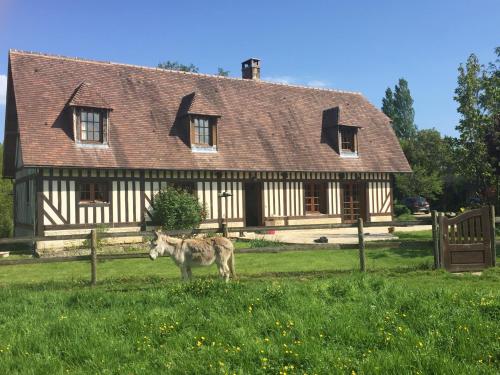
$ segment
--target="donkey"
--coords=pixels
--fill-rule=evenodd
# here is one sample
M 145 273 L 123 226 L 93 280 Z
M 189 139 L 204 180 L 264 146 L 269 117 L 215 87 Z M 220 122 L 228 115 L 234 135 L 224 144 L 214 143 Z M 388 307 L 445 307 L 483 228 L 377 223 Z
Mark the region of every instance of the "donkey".
M 154 231 L 154 238 L 151 242 L 150 251 L 149 255 L 151 260 L 155 260 L 159 256 L 166 254 L 169 255 L 180 269 L 182 279 L 187 280 L 192 278 L 191 266 L 208 266 L 216 262 L 220 276 L 227 282 L 230 276 L 235 278 L 234 257 L 234 248 L 233 244 L 229 239 L 221 237 L 217 237 L 202 239 L 178 239 L 167 235 L 158 231 Z

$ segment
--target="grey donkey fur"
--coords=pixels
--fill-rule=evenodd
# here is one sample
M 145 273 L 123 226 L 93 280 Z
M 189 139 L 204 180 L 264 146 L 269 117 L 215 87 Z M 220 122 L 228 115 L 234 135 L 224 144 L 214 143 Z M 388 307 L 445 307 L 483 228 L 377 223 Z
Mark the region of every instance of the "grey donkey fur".
M 180 239 L 172 237 L 158 231 L 154 231 L 154 238 L 151 242 L 150 255 L 151 260 L 155 260 L 158 256 L 169 255 L 180 269 L 183 280 L 191 279 L 192 275 L 191 268 L 197 266 L 208 266 L 216 262 L 220 276 L 228 281 L 230 276 L 235 278 L 234 257 L 234 248 L 233 244 L 229 239 L 222 237 L 216 237 L 201 239 Z

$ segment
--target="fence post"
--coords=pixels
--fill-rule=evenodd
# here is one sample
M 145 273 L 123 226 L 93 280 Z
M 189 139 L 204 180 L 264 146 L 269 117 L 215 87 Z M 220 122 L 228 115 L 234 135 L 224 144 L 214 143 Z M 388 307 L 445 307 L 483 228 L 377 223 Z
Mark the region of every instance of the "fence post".
M 438 243 L 439 247 L 438 258 L 439 267 L 442 268 L 443 266 L 444 246 L 444 240 L 443 235 L 444 237 L 443 227 L 444 215 L 441 211 L 438 214 Z
M 91 229 L 91 248 L 90 246 L 91 254 L 91 285 L 94 286 L 96 285 L 96 279 L 97 257 L 97 233 L 96 229 Z
M 363 273 L 364 272 L 366 271 L 365 260 L 365 248 L 364 237 L 363 224 L 363 220 L 362 218 L 358 218 L 358 231 L 359 249 L 360 265 L 360 269 Z
M 491 244 L 492 258 L 492 266 L 495 267 L 496 265 L 496 247 L 495 218 L 495 206 L 491 204 L 490 209 L 490 222 L 491 220 L 490 229 Z
M 432 222 L 432 234 L 433 242 L 434 264 L 434 268 L 436 269 L 440 268 L 439 249 L 439 230 L 437 212 L 436 210 L 432 210 L 431 214 Z

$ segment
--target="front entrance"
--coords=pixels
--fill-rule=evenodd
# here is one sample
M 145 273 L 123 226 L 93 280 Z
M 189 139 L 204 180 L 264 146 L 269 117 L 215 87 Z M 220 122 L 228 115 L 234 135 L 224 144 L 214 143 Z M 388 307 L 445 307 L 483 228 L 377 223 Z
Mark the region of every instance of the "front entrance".
M 349 181 L 342 184 L 343 192 L 342 221 L 345 223 L 355 223 L 360 217 L 366 220 L 365 205 L 365 188 L 363 184 L 357 181 Z
M 263 222 L 262 217 L 262 187 L 261 183 L 257 182 L 247 182 L 244 184 L 245 202 L 245 226 L 261 226 Z

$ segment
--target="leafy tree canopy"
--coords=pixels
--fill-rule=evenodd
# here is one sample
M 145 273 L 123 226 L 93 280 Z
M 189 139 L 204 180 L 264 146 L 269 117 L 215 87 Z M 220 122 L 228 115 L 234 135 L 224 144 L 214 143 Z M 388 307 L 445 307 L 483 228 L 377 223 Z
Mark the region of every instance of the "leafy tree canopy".
M 174 70 L 181 71 L 198 73 L 200 69 L 196 66 L 192 64 L 187 65 L 179 63 L 180 62 L 168 60 L 164 62 L 160 62 L 157 66 L 159 68 L 169 70 Z
M 218 76 L 222 76 L 226 77 L 229 76 L 230 71 L 224 69 L 220 67 L 218 67 L 217 74 Z
M 417 129 L 414 120 L 415 113 L 413 106 L 413 100 L 409 88 L 408 83 L 405 79 L 401 78 L 395 87 L 394 92 L 389 88 L 387 88 L 383 100 L 382 111 L 391 119 L 394 130 L 397 136 L 400 140 L 405 139 L 410 139 L 415 136 Z
M 460 134 L 458 141 L 458 152 L 460 172 L 466 179 L 475 183 L 477 190 L 482 190 L 493 183 L 494 172 L 488 153 L 487 136 L 494 124 L 493 116 L 499 104 L 494 103 L 495 92 L 500 88 L 493 88 L 495 77 L 489 74 L 480 63 L 476 55 L 471 54 L 464 65 L 459 65 L 458 85 L 455 91 L 455 99 L 458 104 L 458 111 L 461 116 L 459 123 L 456 127 Z

